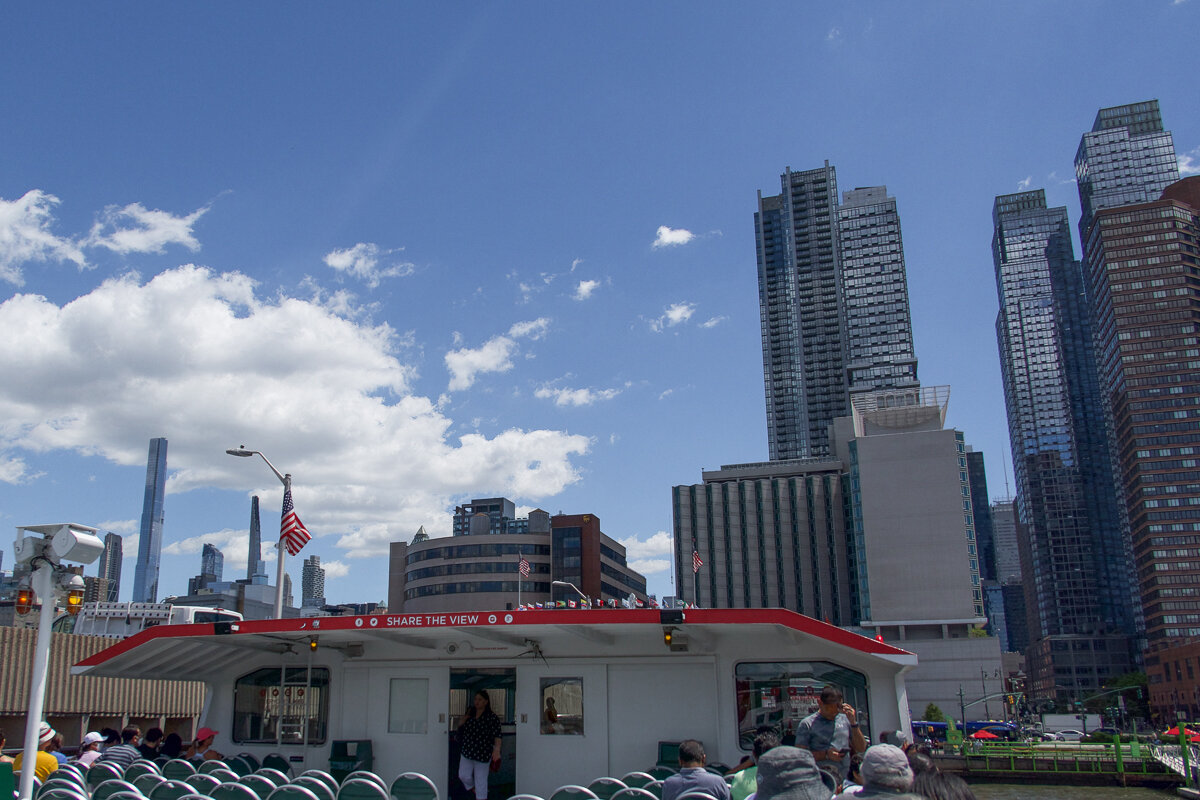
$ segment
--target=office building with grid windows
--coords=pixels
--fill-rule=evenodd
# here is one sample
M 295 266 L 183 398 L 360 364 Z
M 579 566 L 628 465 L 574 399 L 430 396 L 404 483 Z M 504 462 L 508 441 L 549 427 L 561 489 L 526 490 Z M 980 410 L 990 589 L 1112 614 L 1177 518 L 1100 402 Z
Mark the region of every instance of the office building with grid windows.
M 1024 551 L 1022 558 L 1030 641 L 1027 657 L 1033 697 L 1068 702 L 1096 692 L 1105 681 L 1134 667 L 1132 647 L 1138 626 L 1129 549 L 1115 495 L 1092 346 L 1091 329 L 1079 262 L 1074 259 L 1065 207 L 1047 208 L 1042 189 L 996 197 L 993 209 L 993 255 L 1000 309 L 996 324 Z

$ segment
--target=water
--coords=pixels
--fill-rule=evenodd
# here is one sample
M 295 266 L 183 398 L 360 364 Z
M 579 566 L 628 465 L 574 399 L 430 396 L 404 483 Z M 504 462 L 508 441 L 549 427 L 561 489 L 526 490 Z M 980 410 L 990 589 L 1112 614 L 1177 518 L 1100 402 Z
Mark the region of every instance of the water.
M 1173 790 L 1159 790 L 1142 788 L 1101 787 L 1079 786 L 1036 786 L 1009 784 L 972 784 L 971 789 L 979 800 L 1165 800 L 1178 797 Z

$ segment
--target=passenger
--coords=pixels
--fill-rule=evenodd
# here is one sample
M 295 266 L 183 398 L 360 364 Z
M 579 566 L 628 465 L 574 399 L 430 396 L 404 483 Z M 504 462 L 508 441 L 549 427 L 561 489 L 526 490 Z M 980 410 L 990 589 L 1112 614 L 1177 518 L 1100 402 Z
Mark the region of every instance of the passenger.
M 47 777 L 59 768 L 59 761 L 47 751 L 52 744 L 53 740 L 57 733 L 48 723 L 42 722 L 39 727 L 39 746 L 35 756 L 34 776 L 43 783 Z M 13 772 L 21 772 L 24 752 L 17 755 L 13 761 Z
M 467 790 L 473 791 L 477 800 L 486 800 L 488 795 L 488 777 L 490 765 L 494 762 L 498 764 L 501 756 L 501 722 L 490 706 L 490 698 L 485 690 L 478 690 L 474 696 L 473 705 L 462 717 L 458 729 L 460 748 L 460 759 L 458 776 Z
M 934 760 L 929 754 L 922 752 L 918 749 L 913 748 L 906 751 L 906 756 L 915 777 L 928 773 L 937 773 L 939 770 Z
M 856 793 L 863 786 L 863 780 L 861 772 L 863 757 L 863 753 L 854 753 L 851 757 L 849 772 L 847 779 L 843 783 L 843 792 L 851 792 Z
M 88 767 L 101 756 L 99 748 L 103 740 L 103 736 L 97 732 L 88 732 L 84 737 L 81 743 L 78 754 L 74 760 L 75 763 L 85 767 Z
M 197 733 L 195 740 L 188 750 L 184 757 L 195 765 L 204 761 L 224 759 L 223 755 L 211 747 L 218 732 L 208 727 L 202 727 Z
M 58 760 L 60 766 L 63 764 L 68 763 L 69 759 L 62 751 L 63 741 L 63 737 L 61 733 L 56 732 L 55 736 L 52 739 L 48 752 Z
M 6 736 L 4 731 L 0 729 L 0 763 L 13 763 L 13 758 L 4 754 L 3 751 L 6 741 Z
M 154 727 L 149 729 L 138 748 L 142 758 L 149 760 L 154 760 L 157 756 L 163 740 L 164 734 L 161 728 Z
M 182 738 L 177 733 L 173 732 L 165 736 L 159 752 L 159 757 L 165 757 L 168 759 L 180 758 L 184 751 Z
M 976 796 L 964 779 L 951 773 L 936 772 L 919 775 L 914 779 L 913 792 L 928 800 L 976 800 Z
M 758 760 L 757 769 L 758 790 L 754 800 L 829 800 L 833 793 L 823 778 L 812 753 L 805 749 L 786 746 L 777 746 L 764 753 Z
M 905 753 L 898 747 L 888 744 L 880 744 L 872 746 L 865 751 L 861 771 L 863 782 L 861 790 L 856 793 L 844 792 L 837 796 L 838 800 L 845 798 L 864 800 L 879 798 L 903 798 L 907 800 L 921 800 L 921 796 L 911 792 L 913 781 L 913 774 Z
M 735 773 L 733 780 L 730 786 L 731 800 L 744 800 L 751 794 L 757 791 L 757 780 L 758 770 L 757 765 L 763 754 L 780 745 L 779 736 L 772 727 L 756 735 L 753 745 L 751 760 L 751 765 Z
M 565 733 L 565 726 L 559 722 L 558 714 L 553 697 L 546 697 L 546 706 L 543 713 L 543 719 L 544 723 L 543 730 L 544 733 Z
M 112 762 L 120 766 L 122 771 L 142 756 L 137 748 L 140 741 L 141 731 L 138 726 L 130 725 L 121 732 L 121 744 L 110 747 L 102 752 L 99 762 Z
M 100 748 L 101 753 L 121 743 L 121 737 L 120 732 L 112 728 L 103 728 L 100 732 L 104 739 Z
M 851 754 L 866 750 L 866 742 L 859 728 L 855 708 L 843 702 L 842 691 L 833 685 L 826 685 L 821 692 L 818 710 L 801 721 L 796 728 L 795 746 L 810 750 L 819 766 L 823 762 L 832 762 L 838 766 L 840 780 L 844 782 L 848 775 Z
M 705 770 L 706 755 L 702 745 L 698 740 L 690 739 L 680 743 L 678 757 L 680 768 L 677 774 L 669 776 L 662 784 L 662 800 L 674 800 L 681 795 L 691 791 L 699 791 L 710 795 L 718 800 L 732 800 L 729 786 L 721 776 Z

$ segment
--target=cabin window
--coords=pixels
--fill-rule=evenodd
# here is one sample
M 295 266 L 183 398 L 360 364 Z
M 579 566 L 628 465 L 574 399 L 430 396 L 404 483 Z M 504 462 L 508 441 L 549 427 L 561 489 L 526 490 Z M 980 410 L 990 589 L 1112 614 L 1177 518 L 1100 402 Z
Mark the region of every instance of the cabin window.
M 428 733 L 428 679 L 419 679 L 395 678 L 390 680 L 388 723 L 388 733 L 423 734 Z
M 306 667 L 262 668 L 241 677 L 235 682 L 234 714 L 231 737 L 235 743 L 253 743 L 321 744 L 327 740 L 329 669 L 315 667 L 310 670 Z
M 794 733 L 798 723 L 816 710 L 821 690 L 828 683 L 841 689 L 845 701 L 854 707 L 863 726 L 865 735 L 869 736 L 869 714 L 865 675 L 832 662 L 744 662 L 736 666 L 735 677 L 739 731 L 739 743 L 742 749 L 751 750 L 758 726 L 775 725 L 784 737 Z
M 584 731 L 583 698 L 582 678 L 576 677 L 540 678 L 541 692 L 541 733 L 549 735 L 582 735 Z

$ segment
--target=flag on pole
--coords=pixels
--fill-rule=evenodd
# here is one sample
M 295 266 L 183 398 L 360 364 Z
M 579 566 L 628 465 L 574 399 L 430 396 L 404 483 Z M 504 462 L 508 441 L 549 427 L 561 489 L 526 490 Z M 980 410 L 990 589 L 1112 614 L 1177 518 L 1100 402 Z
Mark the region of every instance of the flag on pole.
M 529 577 L 530 573 L 530 563 L 521 555 L 519 562 L 519 573 L 524 577 Z
M 294 556 L 298 554 L 305 545 L 310 541 L 312 537 L 295 512 L 290 489 L 285 490 L 282 510 L 280 542 L 290 555 Z
M 697 550 L 693 550 L 692 564 L 694 573 L 698 573 L 699 569 L 704 564 Z

